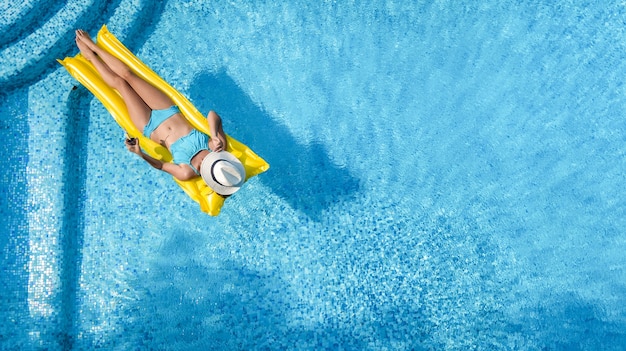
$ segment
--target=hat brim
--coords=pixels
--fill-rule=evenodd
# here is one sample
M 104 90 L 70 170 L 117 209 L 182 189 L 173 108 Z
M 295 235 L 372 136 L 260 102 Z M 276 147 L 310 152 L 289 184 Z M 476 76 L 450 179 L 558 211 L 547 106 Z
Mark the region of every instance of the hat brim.
M 210 187 L 217 193 L 221 195 L 231 195 L 238 191 L 246 180 L 246 176 L 245 169 L 241 161 L 232 154 L 225 151 L 218 152 L 212 152 L 204 158 L 200 168 L 200 172 L 203 179 L 209 187 Z M 239 172 L 242 176 L 242 181 L 238 184 L 234 186 L 224 186 L 215 180 L 212 174 L 213 165 L 219 160 L 224 160 L 232 164 Z

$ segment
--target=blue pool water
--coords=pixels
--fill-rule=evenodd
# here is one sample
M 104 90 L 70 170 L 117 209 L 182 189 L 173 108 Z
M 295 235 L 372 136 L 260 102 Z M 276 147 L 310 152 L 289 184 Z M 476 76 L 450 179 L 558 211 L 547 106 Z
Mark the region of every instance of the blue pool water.
M 625 4 L 618 2 L 418 1 L 234 1 L 172 0 L 156 5 L 147 0 L 87 1 L 28 0 L 1 4 L 0 131 L 2 155 L 0 218 L 1 229 L 0 350 L 626 350 L 626 167 Z M 246 183 L 215 218 L 203 214 L 168 176 L 154 170 L 125 150 L 122 131 L 100 103 L 74 81 L 54 59 L 76 54 L 72 31 L 80 26 L 94 35 L 102 24 L 204 112 L 219 111 L 229 134 L 248 145 L 271 164 L 271 169 Z

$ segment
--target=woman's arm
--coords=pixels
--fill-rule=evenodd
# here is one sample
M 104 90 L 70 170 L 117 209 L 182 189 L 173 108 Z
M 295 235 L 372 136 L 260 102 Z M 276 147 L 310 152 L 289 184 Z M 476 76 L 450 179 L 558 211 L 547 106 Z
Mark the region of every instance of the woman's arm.
M 217 152 L 222 151 L 227 149 L 227 139 L 225 134 L 223 130 L 221 117 L 214 111 L 211 110 L 207 115 L 207 119 L 210 131 L 212 133 L 211 137 L 209 141 L 209 146 L 213 152 Z
M 135 139 L 127 139 L 125 143 L 129 151 L 136 154 L 143 159 L 149 164 L 156 169 L 161 170 L 173 176 L 178 179 L 183 181 L 191 179 L 195 177 L 196 175 L 192 168 L 187 165 L 181 165 L 168 162 L 164 162 L 160 160 L 154 158 L 142 152 L 139 143 L 138 139 L 134 138 Z

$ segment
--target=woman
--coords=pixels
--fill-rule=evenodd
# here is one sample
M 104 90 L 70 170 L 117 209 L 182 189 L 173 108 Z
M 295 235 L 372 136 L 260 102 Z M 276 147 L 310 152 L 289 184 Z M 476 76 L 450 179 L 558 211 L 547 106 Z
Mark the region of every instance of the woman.
M 245 171 L 240 162 L 232 155 L 224 151 L 227 145 L 227 139 L 222 127 L 221 117 L 211 110 L 206 118 L 213 138 L 197 130 L 186 120 L 172 100 L 164 93 L 132 72 L 123 62 L 96 45 L 85 30 L 76 30 L 76 43 L 83 57 L 92 63 L 107 85 L 117 90 L 123 98 L 132 121 L 139 130 L 143 130 L 145 136 L 167 148 L 173 156 L 174 163 L 160 161 L 142 152 L 136 139 L 126 139 L 126 145 L 128 150 L 138 155 L 155 168 L 168 173 L 180 180 L 188 180 L 201 175 L 210 187 L 222 195 L 229 195 L 238 190 L 245 179 Z

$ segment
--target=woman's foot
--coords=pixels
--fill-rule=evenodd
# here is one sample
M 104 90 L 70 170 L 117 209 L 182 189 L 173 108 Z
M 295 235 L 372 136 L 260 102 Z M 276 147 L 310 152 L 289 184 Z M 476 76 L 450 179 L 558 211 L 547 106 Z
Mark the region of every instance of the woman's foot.
M 95 44 L 91 38 L 88 33 L 81 29 L 77 29 L 75 33 L 76 33 L 76 38 L 82 42 L 89 48 L 93 51 L 95 51 L 96 44 Z
M 79 49 L 81 54 L 85 58 L 89 61 L 93 61 L 92 60 L 96 55 L 83 41 L 79 39 L 78 35 L 77 34 L 76 40 L 76 44 Z

